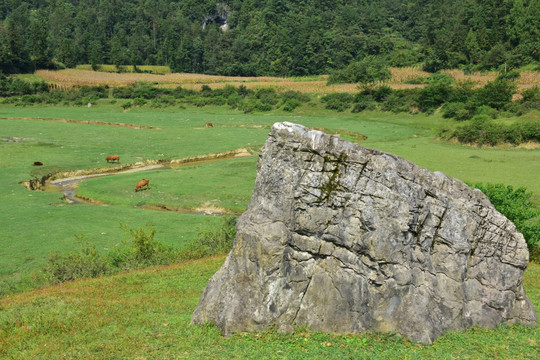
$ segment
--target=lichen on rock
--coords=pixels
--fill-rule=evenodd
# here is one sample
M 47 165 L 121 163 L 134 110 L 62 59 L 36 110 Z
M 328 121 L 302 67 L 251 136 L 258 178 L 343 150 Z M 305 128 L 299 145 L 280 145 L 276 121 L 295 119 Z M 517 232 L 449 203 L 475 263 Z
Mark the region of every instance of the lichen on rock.
M 528 263 L 528 251 L 523 237 L 511 222 L 495 209 L 484 194 L 439 172 L 434 173 L 394 155 L 362 147 L 338 138 L 291 123 L 275 123 L 258 159 L 256 183 L 248 209 L 239 219 L 233 248 L 222 267 L 210 280 L 193 315 L 192 323 L 214 322 L 224 333 L 265 330 L 273 326 L 287 333 L 297 326 L 316 331 L 346 333 L 368 331 L 394 332 L 416 341 L 430 343 L 449 330 L 462 330 L 473 326 L 492 327 L 502 323 L 536 325 L 536 313 L 522 286 L 522 277 Z

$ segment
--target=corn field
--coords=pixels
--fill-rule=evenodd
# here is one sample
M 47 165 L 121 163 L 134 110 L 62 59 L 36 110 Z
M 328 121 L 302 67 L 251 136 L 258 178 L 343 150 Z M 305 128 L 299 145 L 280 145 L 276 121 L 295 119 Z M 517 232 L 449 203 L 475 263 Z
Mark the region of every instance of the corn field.
M 357 84 L 339 84 L 327 85 L 327 75 L 313 77 L 297 78 L 263 77 L 241 77 L 206 75 L 201 74 L 160 72 L 160 74 L 146 73 L 118 73 L 114 72 L 85 70 L 80 68 L 55 71 L 45 70 L 36 71 L 35 75 L 48 83 L 51 89 L 69 89 L 75 87 L 105 85 L 112 87 L 128 86 L 138 82 L 152 83 L 162 87 L 174 88 L 178 86 L 188 89 L 200 90 L 204 84 L 213 89 L 222 88 L 228 85 L 237 87 L 242 85 L 248 88 L 273 87 L 280 91 L 287 91 L 291 90 L 306 93 L 317 93 L 322 94 L 338 92 L 353 92 L 358 90 Z M 412 80 L 422 78 L 427 78 L 430 74 L 423 71 L 418 67 L 407 67 L 403 68 L 390 68 L 392 79 L 381 83 L 395 89 L 405 89 L 423 87 L 426 85 L 406 83 Z M 475 87 L 482 87 L 488 82 L 493 80 L 498 76 L 496 72 L 465 74 L 460 70 L 445 70 L 441 72 L 453 78 L 458 82 L 471 81 Z M 540 84 L 540 72 L 524 71 L 516 81 L 519 90 L 525 89 Z M 162 66 L 157 71 L 161 71 Z

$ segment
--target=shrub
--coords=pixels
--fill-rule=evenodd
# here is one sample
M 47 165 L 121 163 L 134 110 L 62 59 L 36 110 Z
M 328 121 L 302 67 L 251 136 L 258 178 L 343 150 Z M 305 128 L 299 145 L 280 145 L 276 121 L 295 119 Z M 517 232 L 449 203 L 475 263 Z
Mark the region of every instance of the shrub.
M 231 94 L 227 99 L 227 105 L 229 105 L 232 109 L 236 109 L 241 107 L 243 103 L 244 100 L 243 99 L 240 95 L 235 94 Z
M 522 141 L 533 141 L 540 142 L 540 120 L 522 120 L 514 123 L 511 127 L 515 127 L 518 128 L 522 138 Z
M 258 100 L 255 104 L 255 109 L 258 111 L 265 112 L 270 111 L 274 108 L 273 107 L 271 104 L 263 102 L 260 100 Z
M 442 114 L 443 118 L 455 118 L 459 121 L 464 120 L 466 120 L 470 118 L 461 119 L 457 119 L 456 115 L 459 111 L 463 109 L 464 110 L 468 113 L 466 109 L 466 104 L 462 102 L 453 102 L 449 103 L 445 103 L 442 108 Z
M 130 87 L 116 87 L 118 88 L 113 88 L 112 94 L 114 98 L 128 99 L 132 98 L 133 89 Z
M 285 104 L 288 100 L 292 99 L 296 100 L 300 103 L 305 103 L 310 101 L 311 100 L 309 96 L 305 94 L 298 91 L 294 91 L 290 90 L 284 92 L 280 94 L 280 97 L 283 103 Z
M 258 99 L 260 103 L 267 105 L 271 105 L 271 106 L 275 105 L 279 102 L 279 98 L 275 88 L 271 87 L 266 87 L 268 88 L 261 88 L 256 90 L 254 94 L 257 99 Z M 261 110 L 264 111 L 269 111 L 267 110 Z
M 495 109 L 491 107 L 486 105 L 482 105 L 476 109 L 476 114 L 481 115 L 483 115 L 481 114 L 487 115 L 493 119 L 496 119 L 498 115 L 498 111 Z
M 144 98 L 140 97 L 138 97 L 133 100 L 134 107 L 135 106 L 144 106 L 147 102 Z
M 353 100 L 353 95 L 345 92 L 339 93 L 332 93 L 324 96 L 320 99 L 326 104 L 325 107 L 327 109 L 336 110 L 341 112 L 344 111 L 350 107 Z
M 511 102 L 513 94 L 516 92 L 516 88 L 515 84 L 510 81 L 503 79 L 499 79 L 487 83 L 484 87 L 479 89 L 475 91 L 474 95 L 474 99 L 478 106 L 486 105 L 491 107 L 495 109 L 501 109 L 505 105 Z
M 539 87 L 536 85 L 530 88 L 522 90 L 522 97 L 521 102 L 523 103 L 531 101 L 536 101 L 540 100 L 540 91 Z
M 378 102 L 382 102 L 388 99 L 392 92 L 392 90 L 389 86 L 385 85 L 383 85 L 378 87 L 375 91 L 373 95 L 373 98 Z
M 220 226 L 216 228 L 209 228 L 200 230 L 198 237 L 198 246 L 202 256 L 208 256 L 227 253 L 231 250 L 236 233 L 236 227 L 237 217 L 231 215 L 227 216 L 223 216 L 220 222 Z
M 433 74 L 429 79 L 429 85 L 419 91 L 419 106 L 422 111 L 430 112 L 437 108 L 444 103 L 450 100 L 454 92 L 453 85 L 453 79 L 443 74 Z
M 57 283 L 91 277 L 96 277 L 108 274 L 112 271 L 106 259 L 98 254 L 95 245 L 90 245 L 89 241 L 81 236 L 76 236 L 80 244 L 79 252 L 70 252 L 66 254 L 62 254 L 54 253 L 49 256 L 47 264 L 42 270 L 46 275 L 50 283 Z
M 353 83 L 368 84 L 386 80 L 391 78 L 391 74 L 387 68 L 385 63 L 381 59 L 374 56 L 366 56 L 359 62 L 353 62 L 348 65 L 347 68 L 334 71 L 328 78 L 327 84 L 346 83 Z
M 125 111 L 126 110 L 130 108 L 133 107 L 133 103 L 128 101 L 129 102 L 127 102 L 123 104 L 122 103 L 122 107 Z
M 500 133 L 499 129 L 488 115 L 476 115 L 471 119 L 471 123 L 457 128 L 454 134 L 460 142 L 469 143 L 473 143 L 494 145 L 498 143 L 500 139 Z
M 298 99 L 294 98 L 289 98 L 291 99 L 287 99 L 283 108 L 284 111 L 291 112 L 299 106 L 300 106 L 300 102 Z

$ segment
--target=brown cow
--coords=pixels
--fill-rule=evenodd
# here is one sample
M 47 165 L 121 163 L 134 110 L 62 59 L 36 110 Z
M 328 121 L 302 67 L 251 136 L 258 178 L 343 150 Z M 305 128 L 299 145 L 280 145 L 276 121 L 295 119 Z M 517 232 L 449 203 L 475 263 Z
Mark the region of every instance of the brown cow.
M 38 161 L 37 161 L 32 164 L 35 166 L 41 166 L 44 164 L 42 162 Z
M 213 127 L 213 124 L 210 122 L 206 122 L 206 127 Z
M 139 189 L 144 190 L 144 186 L 146 186 L 146 189 L 149 189 L 149 181 L 148 179 L 144 179 L 139 181 L 138 181 L 135 187 L 135 191 L 136 193 Z
M 106 161 L 109 163 L 110 162 L 114 163 L 116 161 L 118 164 L 119 162 L 119 155 L 110 155 L 106 157 Z

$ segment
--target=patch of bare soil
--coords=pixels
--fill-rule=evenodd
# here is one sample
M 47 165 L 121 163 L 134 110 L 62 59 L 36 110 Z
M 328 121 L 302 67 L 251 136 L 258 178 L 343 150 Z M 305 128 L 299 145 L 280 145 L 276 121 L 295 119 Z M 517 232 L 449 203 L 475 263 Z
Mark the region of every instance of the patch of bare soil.
M 11 120 L 36 120 L 49 121 L 71 123 L 97 125 L 111 126 L 128 128 L 137 129 L 160 129 L 159 127 L 147 126 L 131 124 L 119 123 L 114 123 L 101 121 L 87 120 L 80 120 L 57 118 L 38 118 L 16 117 L 10 117 L 8 118 L 0 118 L 0 119 Z
M 197 214 L 209 216 L 220 216 L 228 214 L 233 214 L 234 212 L 225 209 L 220 207 L 215 206 L 207 202 L 198 207 L 194 209 L 189 209 L 161 204 L 147 204 L 140 206 L 136 207 L 140 209 L 159 211 L 176 212 L 190 214 Z
M 174 168 L 180 166 L 208 162 L 212 161 L 225 160 L 234 158 L 247 157 L 256 155 L 255 148 L 240 148 L 240 149 L 210 154 L 201 155 L 179 159 L 172 160 L 169 165 Z

